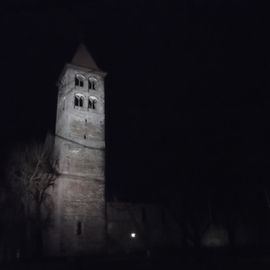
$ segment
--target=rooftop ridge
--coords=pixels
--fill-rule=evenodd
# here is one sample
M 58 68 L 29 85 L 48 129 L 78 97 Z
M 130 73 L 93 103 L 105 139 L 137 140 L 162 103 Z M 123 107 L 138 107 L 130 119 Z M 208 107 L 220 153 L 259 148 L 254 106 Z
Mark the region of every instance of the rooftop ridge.
M 74 66 L 84 67 L 90 69 L 99 71 L 100 70 L 97 65 L 93 58 L 89 52 L 85 44 L 83 43 L 81 43 L 78 47 L 72 59 L 71 64 L 76 65 Z

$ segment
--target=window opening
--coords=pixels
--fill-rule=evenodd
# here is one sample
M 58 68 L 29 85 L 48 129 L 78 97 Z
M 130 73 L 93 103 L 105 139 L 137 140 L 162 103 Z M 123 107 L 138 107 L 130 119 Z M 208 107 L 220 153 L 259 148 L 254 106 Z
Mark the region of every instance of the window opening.
M 75 86 L 79 86 L 79 80 L 76 76 L 75 79 Z
M 92 98 L 90 97 L 88 101 L 88 109 L 96 109 L 97 102 L 96 98 Z
M 83 107 L 84 98 L 83 95 L 77 94 L 76 94 L 74 98 L 74 106 L 77 107 Z
M 79 106 L 82 107 L 83 107 L 83 98 L 81 97 L 79 102 Z
M 75 78 L 75 86 L 78 86 L 83 87 L 84 85 L 84 78 L 82 76 L 78 75 L 76 75 Z
M 88 80 L 88 86 L 90 90 L 96 90 L 96 80 L 91 78 L 91 79 Z
M 75 96 L 74 106 L 75 104 L 75 106 L 79 106 L 79 99 L 81 99 L 77 96 Z
M 77 235 L 81 235 L 82 233 L 82 223 L 83 222 L 79 221 L 77 223 L 76 233 Z

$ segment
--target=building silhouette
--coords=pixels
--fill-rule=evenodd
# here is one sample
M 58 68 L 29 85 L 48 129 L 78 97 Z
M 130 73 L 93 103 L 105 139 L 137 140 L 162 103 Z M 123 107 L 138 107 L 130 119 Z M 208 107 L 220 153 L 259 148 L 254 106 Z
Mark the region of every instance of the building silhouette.
M 45 234 L 45 254 L 52 256 L 79 256 L 100 253 L 127 253 L 140 250 L 148 251 L 154 248 L 171 246 L 178 248 L 181 244 L 181 234 L 178 225 L 164 206 L 156 203 L 151 203 L 120 201 L 114 196 L 112 202 L 105 199 L 105 135 L 104 131 L 105 109 L 104 80 L 106 74 L 99 69 L 84 44 L 80 44 L 71 62 L 65 65 L 58 82 L 58 95 L 55 137 L 55 158 L 60 176 L 56 179 L 52 194 L 54 205 L 52 212 L 51 225 Z

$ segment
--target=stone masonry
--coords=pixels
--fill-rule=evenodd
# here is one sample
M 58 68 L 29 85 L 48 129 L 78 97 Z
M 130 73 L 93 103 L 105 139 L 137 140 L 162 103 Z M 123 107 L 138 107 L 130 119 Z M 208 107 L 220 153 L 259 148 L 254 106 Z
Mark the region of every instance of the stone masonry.
M 58 86 L 58 94 L 57 113 L 55 137 L 55 156 L 60 175 L 56 181 L 53 193 L 54 202 L 53 221 L 47 240 L 48 254 L 61 256 L 72 255 L 85 255 L 91 253 L 99 253 L 104 250 L 106 237 L 105 214 L 105 147 L 104 124 L 105 113 L 104 112 L 104 81 L 105 73 L 100 71 L 84 45 L 82 43 L 77 50 L 70 64 L 66 65 L 59 79 Z

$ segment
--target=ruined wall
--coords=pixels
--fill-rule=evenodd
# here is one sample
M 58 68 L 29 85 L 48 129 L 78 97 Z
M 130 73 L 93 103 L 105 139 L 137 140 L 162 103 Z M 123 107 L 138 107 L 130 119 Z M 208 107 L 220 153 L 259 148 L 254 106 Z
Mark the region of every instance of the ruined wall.
M 181 247 L 182 241 L 181 232 L 179 226 L 174 221 L 164 207 L 154 204 L 125 203 L 117 202 L 108 202 L 106 214 L 107 216 L 108 248 L 108 252 L 131 252 L 139 250 L 143 250 L 159 248 L 174 247 Z

